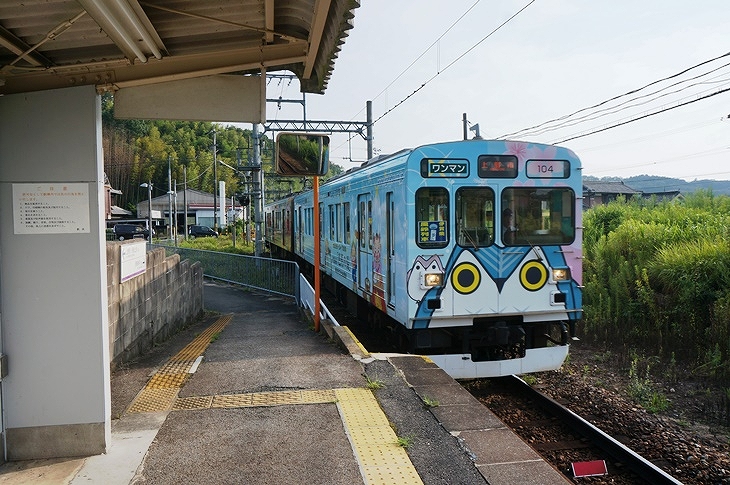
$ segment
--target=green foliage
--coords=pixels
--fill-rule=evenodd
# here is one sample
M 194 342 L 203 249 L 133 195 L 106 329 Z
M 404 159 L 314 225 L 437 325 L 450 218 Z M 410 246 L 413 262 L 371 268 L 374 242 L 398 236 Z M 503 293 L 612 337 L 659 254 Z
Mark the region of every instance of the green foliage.
M 170 183 L 177 183 L 177 190 L 182 190 L 187 180 L 187 188 L 213 193 L 215 184 L 213 142 L 213 130 L 216 134 L 217 179 L 225 182 L 228 195 L 247 190 L 245 171 L 230 169 L 251 166 L 253 158 L 253 142 L 251 130 L 207 122 L 194 122 L 155 120 L 116 120 L 113 115 L 113 97 L 107 94 L 102 97 L 103 140 L 105 163 L 105 172 L 112 187 L 122 192 L 116 201 L 119 206 L 135 211 L 137 203 L 147 199 L 147 191 L 139 187 L 141 183 L 151 181 L 153 185 L 153 197 L 165 194 Z M 260 151 L 265 183 L 265 193 L 273 198 L 301 191 L 307 182 L 311 188 L 311 179 L 278 177 L 274 174 L 273 159 L 273 140 L 262 134 Z M 330 178 L 342 172 L 342 168 L 330 163 L 330 171 L 322 180 Z M 172 181 L 168 179 L 168 167 Z
M 526 375 L 522 375 L 521 378 L 525 383 L 531 386 L 533 386 L 537 384 L 537 378 L 533 375 L 528 374 Z
M 397 445 L 407 450 L 408 449 L 412 446 L 413 442 L 413 438 L 409 436 L 404 436 L 406 437 L 397 437 Z
M 371 390 L 376 390 L 385 387 L 385 383 L 383 381 L 376 378 L 375 379 L 368 377 L 370 376 L 365 375 L 366 383 L 366 387 Z
M 730 367 L 727 363 L 730 352 L 730 215 L 730 196 L 713 196 L 709 191 L 687 195 L 683 202 L 664 202 L 649 200 L 618 201 L 591 209 L 584 215 L 584 313 L 586 338 L 614 349 L 642 348 L 666 361 L 682 355 L 683 364 L 690 364 L 703 374 L 719 378 L 730 378 Z
M 179 247 L 193 249 L 221 252 L 248 255 L 254 254 L 255 250 L 253 242 L 247 245 L 244 238 L 240 233 L 237 238 L 235 249 L 233 245 L 231 236 L 227 235 L 216 238 L 212 237 L 207 237 L 183 240 L 178 243 Z
M 656 390 L 650 379 L 649 374 L 650 367 L 647 363 L 645 374 L 643 377 L 639 376 L 637 358 L 632 361 L 629 373 L 629 383 L 627 391 L 632 399 L 640 404 L 651 413 L 655 413 L 663 411 L 669 408 L 670 403 L 664 394 Z
M 424 396 L 422 400 L 427 408 L 439 407 L 439 403 L 440 404 L 438 400 L 433 399 L 427 396 Z

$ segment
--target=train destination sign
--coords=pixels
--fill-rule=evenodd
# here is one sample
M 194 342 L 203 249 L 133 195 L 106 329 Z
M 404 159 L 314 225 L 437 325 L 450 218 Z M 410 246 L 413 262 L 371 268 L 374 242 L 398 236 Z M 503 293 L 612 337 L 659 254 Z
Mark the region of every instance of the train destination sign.
M 516 156 L 512 155 L 480 155 L 478 159 L 478 176 L 482 178 L 516 178 L 518 170 L 518 160 Z
M 568 178 L 570 171 L 570 162 L 563 160 L 528 160 L 526 164 L 526 173 L 529 178 Z
M 421 162 L 421 175 L 426 178 L 436 178 L 440 177 L 445 178 L 465 178 L 469 176 L 469 167 L 468 160 L 460 159 L 423 159 Z

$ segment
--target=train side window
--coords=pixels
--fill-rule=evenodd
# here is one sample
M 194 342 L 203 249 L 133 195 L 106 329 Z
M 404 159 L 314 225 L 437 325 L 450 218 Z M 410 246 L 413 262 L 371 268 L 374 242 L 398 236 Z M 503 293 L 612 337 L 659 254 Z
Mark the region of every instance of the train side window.
M 360 207 L 359 211 L 358 226 L 358 234 L 359 242 L 361 249 L 365 249 L 366 242 L 365 241 L 366 219 L 366 203 L 363 199 L 359 203 Z
M 460 246 L 477 248 L 491 245 L 494 241 L 494 191 L 487 187 L 464 187 L 457 190 L 455 202 L 456 218 L 456 232 L 457 242 Z
M 341 243 L 342 239 L 342 228 L 340 216 L 341 212 L 341 204 L 335 204 L 335 207 L 333 216 L 335 220 L 334 226 L 335 234 L 335 240 Z
M 335 240 L 336 223 L 335 208 L 332 204 L 328 206 L 329 210 L 329 239 L 331 240 Z
M 367 212 L 368 234 L 368 240 L 369 248 L 371 251 L 373 247 L 373 243 L 372 220 L 372 200 L 367 200 Z
M 449 239 L 449 194 L 447 189 L 440 187 L 424 187 L 417 190 L 415 207 L 416 215 L 416 241 L 419 247 L 426 248 L 441 248 L 447 246 Z
M 523 245 L 570 244 L 574 241 L 576 220 L 575 211 L 576 201 L 574 191 L 567 187 L 520 187 L 505 189 L 502 194 L 501 207 L 502 218 L 501 225 L 502 242 L 506 245 Z
M 350 203 L 346 201 L 343 205 L 343 210 L 344 232 L 344 243 L 350 244 L 351 240 L 350 233 L 351 235 L 350 216 Z

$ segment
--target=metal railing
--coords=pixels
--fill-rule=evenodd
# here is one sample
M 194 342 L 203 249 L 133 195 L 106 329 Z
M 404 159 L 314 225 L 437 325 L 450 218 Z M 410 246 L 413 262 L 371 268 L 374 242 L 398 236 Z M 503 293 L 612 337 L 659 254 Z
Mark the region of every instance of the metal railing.
M 302 275 L 300 274 L 299 278 L 300 284 L 300 306 L 308 309 L 310 313 L 314 314 L 314 310 L 315 294 L 314 290 L 307 279 Z M 336 326 L 341 326 L 330 312 L 324 303 L 320 300 L 320 320 L 329 320 Z
M 148 243 L 149 248 L 165 248 L 166 255 L 179 254 L 181 258 L 200 262 L 203 268 L 203 276 L 281 295 L 294 297 L 298 304 L 300 300 L 299 287 L 299 267 L 295 262 L 236 254 L 194 249 L 175 247 L 176 246 Z

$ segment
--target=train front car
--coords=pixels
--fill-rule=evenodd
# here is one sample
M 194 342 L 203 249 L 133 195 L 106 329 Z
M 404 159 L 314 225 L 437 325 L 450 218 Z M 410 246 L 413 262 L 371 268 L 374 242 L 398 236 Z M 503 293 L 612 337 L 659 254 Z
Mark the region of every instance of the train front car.
M 401 283 L 408 297 L 406 319 L 396 318 L 405 323 L 409 351 L 426 355 L 455 378 L 488 377 L 558 369 L 567 356 L 569 343 L 575 332 L 575 322 L 581 318 L 582 247 L 581 208 L 582 179 L 580 161 L 571 150 L 555 146 L 507 141 L 471 140 L 423 146 L 412 151 L 408 158 L 405 185 L 407 232 L 405 261 L 398 261 L 408 273 L 405 281 L 396 277 L 396 294 Z

